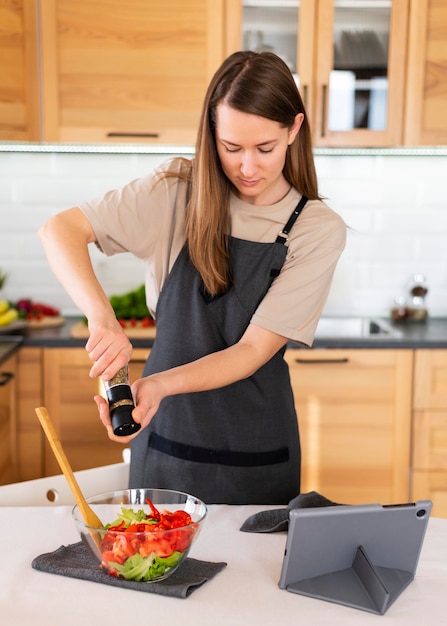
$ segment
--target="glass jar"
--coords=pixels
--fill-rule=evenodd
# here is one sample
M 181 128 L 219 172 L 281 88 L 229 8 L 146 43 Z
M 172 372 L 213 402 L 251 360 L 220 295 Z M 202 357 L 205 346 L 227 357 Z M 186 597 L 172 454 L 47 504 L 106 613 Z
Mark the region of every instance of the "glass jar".
M 410 319 L 414 321 L 425 321 L 428 316 L 428 311 L 426 307 L 425 299 L 428 292 L 425 275 L 421 274 L 414 274 L 410 288 L 410 295 L 411 299 L 410 308 Z
M 403 296 L 399 296 L 395 298 L 394 305 L 391 311 L 391 318 L 395 321 L 400 321 L 407 320 L 410 316 L 410 310 L 407 304 L 406 298 Z

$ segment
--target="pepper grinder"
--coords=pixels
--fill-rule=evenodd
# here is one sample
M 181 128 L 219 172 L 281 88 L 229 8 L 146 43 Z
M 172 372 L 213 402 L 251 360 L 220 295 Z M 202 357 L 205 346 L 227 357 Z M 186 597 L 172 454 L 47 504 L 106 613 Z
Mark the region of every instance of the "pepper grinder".
M 127 436 L 135 433 L 142 427 L 134 421 L 132 417 L 132 411 L 135 406 L 129 382 L 128 373 L 128 365 L 124 365 L 111 380 L 103 382 L 108 400 L 113 431 L 116 436 Z

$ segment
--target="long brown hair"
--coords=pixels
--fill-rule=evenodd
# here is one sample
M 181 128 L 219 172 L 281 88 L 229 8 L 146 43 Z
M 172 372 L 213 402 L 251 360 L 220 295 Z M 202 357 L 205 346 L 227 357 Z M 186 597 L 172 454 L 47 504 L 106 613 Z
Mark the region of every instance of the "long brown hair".
M 283 173 L 287 181 L 301 193 L 311 199 L 319 198 L 317 180 L 313 157 L 310 128 L 301 97 L 289 68 L 276 54 L 266 52 L 239 51 L 228 57 L 214 75 L 206 92 L 197 136 L 195 157 L 189 167 L 184 165 L 180 177 L 190 180 L 190 196 L 186 220 L 186 237 L 190 258 L 201 276 L 206 290 L 212 295 L 223 293 L 231 282 L 227 245 L 230 230 L 229 217 L 229 199 L 232 186 L 222 169 L 216 146 L 215 132 L 216 126 L 216 107 L 222 102 L 239 111 L 263 117 L 274 121 L 286 128 L 292 128 L 297 113 L 304 113 L 304 120 L 297 136 L 287 150 Z

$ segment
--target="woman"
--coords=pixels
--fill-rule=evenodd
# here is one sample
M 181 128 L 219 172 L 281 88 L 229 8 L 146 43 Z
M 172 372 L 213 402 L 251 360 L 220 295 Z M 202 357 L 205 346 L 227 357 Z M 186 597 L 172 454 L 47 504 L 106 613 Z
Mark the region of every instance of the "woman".
M 149 308 L 156 313 L 157 336 L 143 375 L 132 387 L 136 406 L 132 415 L 142 428 L 132 439 L 130 486 L 171 488 L 190 492 L 210 503 L 245 504 L 283 504 L 300 492 L 300 448 L 297 421 L 284 352 L 289 339 L 310 346 L 345 239 L 345 224 L 319 198 L 308 123 L 298 90 L 287 66 L 273 53 L 236 52 L 223 63 L 211 81 L 204 102 L 194 160 L 173 159 L 148 176 L 51 218 L 41 229 L 41 239 L 54 272 L 88 320 L 89 338 L 85 347 L 93 364 L 90 375 L 108 380 L 131 358 L 132 348 L 94 274 L 87 245 L 95 242 L 106 255 L 129 251 L 146 263 L 146 294 Z M 110 438 L 114 439 L 106 402 L 98 395 L 95 400 Z

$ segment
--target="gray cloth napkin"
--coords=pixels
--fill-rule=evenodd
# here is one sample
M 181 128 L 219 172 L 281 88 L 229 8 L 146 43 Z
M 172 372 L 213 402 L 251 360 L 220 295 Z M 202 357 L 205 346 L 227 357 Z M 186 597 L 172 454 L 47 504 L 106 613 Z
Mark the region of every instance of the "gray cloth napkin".
M 81 541 L 67 546 L 62 546 L 53 552 L 40 555 L 33 559 L 32 565 L 34 569 L 49 573 L 101 583 L 117 587 L 172 597 L 185 598 L 222 570 L 227 564 L 223 562 L 208 562 L 194 559 L 188 557 L 171 576 L 164 580 L 157 582 L 138 582 L 119 579 L 108 574 L 100 568 L 97 561 L 90 551 Z
M 269 510 L 264 511 L 254 514 L 247 518 L 240 528 L 241 531 L 246 532 L 266 533 L 284 531 L 288 531 L 289 513 L 293 509 L 316 507 L 336 506 L 337 504 L 318 493 L 312 490 L 311 492 L 300 494 L 291 500 L 285 508 Z

